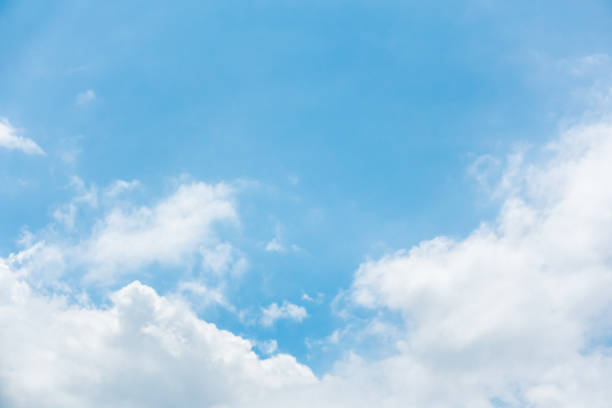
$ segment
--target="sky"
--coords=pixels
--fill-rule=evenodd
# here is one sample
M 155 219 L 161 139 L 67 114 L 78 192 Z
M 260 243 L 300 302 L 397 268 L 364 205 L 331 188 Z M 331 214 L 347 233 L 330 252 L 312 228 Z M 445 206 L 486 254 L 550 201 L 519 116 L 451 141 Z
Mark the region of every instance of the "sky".
M 608 2 L 451 0 L 443 3 L 383 0 L 310 0 L 92 2 L 88 1 L 23 2 L 0 0 L 0 407 L 328 407 L 609 407 L 612 365 L 612 5 Z

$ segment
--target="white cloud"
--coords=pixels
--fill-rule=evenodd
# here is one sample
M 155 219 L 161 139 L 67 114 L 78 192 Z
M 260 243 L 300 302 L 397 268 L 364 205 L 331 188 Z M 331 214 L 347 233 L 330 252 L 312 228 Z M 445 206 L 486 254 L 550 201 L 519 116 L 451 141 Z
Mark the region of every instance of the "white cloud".
M 76 99 L 76 103 L 78 106 L 82 106 L 87 104 L 91 102 L 96 99 L 96 95 L 94 91 L 92 90 L 87 90 L 77 94 Z
M 229 243 L 225 242 L 214 246 L 204 247 L 199 250 L 202 256 L 204 270 L 210 271 L 216 275 L 228 274 L 235 276 L 239 276 L 243 274 L 248 267 L 248 262 L 244 256 L 239 250 L 235 248 Z
M 18 130 L 14 128 L 6 118 L 0 117 L 0 147 L 2 147 L 11 150 L 19 150 L 26 154 L 37 155 L 44 155 L 45 153 L 36 142 L 28 138 L 19 135 Z
M 286 249 L 285 248 L 280 242 L 279 238 L 275 236 L 272 240 L 267 243 L 265 249 L 270 252 L 282 252 Z
M 270 327 L 279 319 L 287 319 L 300 322 L 308 316 L 306 309 L 303 307 L 285 301 L 280 306 L 276 303 L 272 303 L 267 307 L 261 309 L 262 315 L 260 321 L 263 326 Z
M 544 407 L 606 406 L 612 394 L 603 381 L 612 374 L 608 333 L 612 326 L 612 187 L 612 127 L 606 124 L 573 128 L 559 141 L 548 146 L 549 159 L 536 165 L 516 162 L 501 180 L 508 195 L 496 223 L 482 226 L 465 239 L 458 241 L 443 237 L 424 242 L 408 251 L 401 251 L 360 266 L 351 290 L 355 303 L 371 308 L 386 308 L 400 312 L 410 328 L 398 349 L 398 355 L 379 364 L 391 373 L 397 365 L 404 367 L 406 392 L 414 394 L 406 401 L 421 406 L 490 406 L 488 401 L 496 399 L 511 407 L 525 406 Z M 419 385 L 410 384 L 411 373 L 420 373 Z M 386 376 L 388 382 L 401 381 L 390 374 Z
M 285 246 L 282 241 L 282 228 L 280 224 L 277 224 L 275 228 L 275 235 L 273 239 L 266 244 L 265 250 L 269 252 L 283 252 L 286 250 Z
M 24 246 L 24 251 L 34 244 L 62 254 L 67 271 L 87 271 L 84 281 L 106 286 L 115 282 L 116 278 L 154 264 L 170 267 L 192 267 L 201 262 L 205 270 L 221 275 L 227 273 L 237 276 L 246 270 L 248 264 L 242 253 L 227 243 L 220 243 L 216 233 L 216 224 L 222 222 L 236 223 L 238 219 L 233 201 L 234 190 L 225 184 L 210 185 L 199 182 L 184 182 L 172 194 L 149 206 L 135 206 L 129 202 L 117 201 L 116 196 L 120 191 L 135 187 L 137 182 L 123 183 L 114 183 L 100 194 L 94 185 L 88 187 L 76 176 L 71 182 L 76 194 L 74 199 L 54 211 L 54 218 L 71 231 L 76 225 L 75 219 L 81 211 L 94 209 L 96 213 L 81 221 L 75 233 L 62 235 L 54 225 L 33 235 Z M 43 280 L 45 275 L 32 260 L 26 259 L 22 262 L 14 262 L 11 267 L 32 273 Z M 70 235 L 78 236 L 76 240 L 69 239 Z
M 115 208 L 96 224 L 93 232 L 87 241 L 81 244 L 80 248 L 84 261 L 92 266 L 89 278 L 105 280 L 122 271 L 130 271 L 155 263 L 173 266 L 184 264 L 203 246 L 214 244 L 215 239 L 212 232 L 213 224 L 218 221 L 236 221 L 237 217 L 231 198 L 233 192 L 228 186 L 221 184 L 212 186 L 202 183 L 182 184 L 175 193 L 152 207 L 141 207 L 127 210 Z
M 75 219 L 80 206 L 85 205 L 95 208 L 98 204 L 98 192 L 96 187 L 92 185 L 87 188 L 85 184 L 79 177 L 73 176 L 70 183 L 71 188 L 75 191 L 76 195 L 70 202 L 56 209 L 53 214 L 54 219 L 63 224 L 70 229 L 74 228 Z
M 122 180 L 115 180 L 105 191 L 105 195 L 110 198 L 114 198 L 125 192 L 131 191 L 140 187 L 141 187 L 141 183 L 137 180 L 128 181 Z
M 64 298 L 43 296 L 20 279 L 0 259 L 0 319 L 3 323 L 0 343 L 0 401 L 3 407 L 94 407 L 126 406 L 137 407 L 200 406 L 218 407 L 232 405 L 241 406 L 279 388 L 313 383 L 317 380 L 308 368 L 296 362 L 293 357 L 282 354 L 262 360 L 253 352 L 251 343 L 200 319 L 181 301 L 160 296 L 151 288 L 135 282 L 112 294 L 112 305 L 105 309 L 69 304 Z
M 211 288 L 206 286 L 199 282 L 189 281 L 185 282 L 180 282 L 177 286 L 177 291 L 182 295 L 186 295 L 189 297 L 190 303 L 196 307 L 204 308 L 213 305 L 219 305 L 232 312 L 236 312 L 236 308 L 227 300 L 221 288 Z
M 260 361 L 253 352 L 249 342 L 198 319 L 182 301 L 158 296 L 152 289 L 135 282 L 112 295 L 112 307 L 102 309 L 68 304 L 59 296 L 44 297 L 22 279 L 23 273 L 0 264 L 0 320 L 3 324 L 0 339 L 0 402 L 7 407 L 38 406 L 110 406 L 313 407 L 460 407 L 607 408 L 612 397 L 609 380 L 612 376 L 612 187 L 612 126 L 603 124 L 573 128 L 543 152 L 549 157 L 533 163 L 515 156 L 494 192 L 506 195 L 498 219 L 482 225 L 464 239 L 436 238 L 361 265 L 347 296 L 356 306 L 373 310 L 374 317 L 366 321 L 363 330 L 373 336 L 394 338 L 393 344 L 382 342 L 392 356 L 370 361 L 350 352 L 319 380 L 286 354 Z M 177 216 L 176 208 L 187 208 L 189 215 L 196 206 L 177 204 L 185 194 L 197 202 L 215 187 L 186 185 L 184 190 L 145 210 L 147 222 L 138 221 L 115 236 L 132 246 L 136 236 L 147 242 L 150 229 L 168 231 L 156 215 L 168 212 L 180 232 L 185 228 L 185 217 L 208 231 L 209 222 L 195 222 L 184 214 Z M 263 308 L 260 323 L 271 326 L 279 318 L 305 319 L 307 310 L 286 302 Z M 56 258 L 40 246 L 14 256 L 7 264 Z M 168 261 L 164 256 L 136 251 L 136 260 L 122 260 L 114 266 L 138 267 L 152 261 Z M 341 346 L 352 332 L 340 328 L 327 341 Z M 94 242 L 113 225 L 107 216 L 90 238 Z M 200 250 L 199 237 L 170 247 Z M 394 314 L 403 323 L 397 325 L 384 321 L 385 311 Z M 139 211 L 119 210 L 125 219 Z M 212 194 L 223 203 L 228 196 Z M 234 214 L 214 210 L 211 214 Z
M 318 293 L 317 292 L 316 297 L 313 297 L 308 294 L 304 292 L 301 297 L 302 300 L 313 303 L 320 304 L 322 303 L 324 298 L 324 294 L 322 293 Z
M 439 237 L 361 265 L 348 295 L 356 305 L 371 309 L 375 316 L 364 325 L 363 333 L 393 338 L 392 355 L 378 360 L 365 360 L 351 352 L 316 384 L 290 389 L 282 389 L 250 403 L 249 407 L 407 407 L 528 407 L 539 408 L 608 407 L 612 392 L 608 383 L 612 373 L 612 184 L 609 179 L 612 169 L 612 126 L 602 124 L 571 129 L 544 150 L 548 158 L 534 163 L 513 157 L 495 192 L 505 192 L 506 196 L 497 221 L 484 224 L 463 240 Z M 325 342 L 341 347 L 356 331 L 337 329 Z M 384 310 L 398 315 L 403 324 L 392 324 L 379 319 Z
M 263 354 L 267 355 L 271 355 L 275 353 L 278 349 L 278 344 L 276 340 L 273 339 L 271 340 L 257 342 L 257 346 Z
M 269 252 L 285 252 L 289 248 L 291 251 L 296 252 L 300 251 L 301 249 L 298 245 L 292 244 L 287 247 L 283 241 L 282 236 L 282 228 L 280 224 L 277 224 L 275 231 L 275 235 L 273 239 L 266 244 L 265 250 Z

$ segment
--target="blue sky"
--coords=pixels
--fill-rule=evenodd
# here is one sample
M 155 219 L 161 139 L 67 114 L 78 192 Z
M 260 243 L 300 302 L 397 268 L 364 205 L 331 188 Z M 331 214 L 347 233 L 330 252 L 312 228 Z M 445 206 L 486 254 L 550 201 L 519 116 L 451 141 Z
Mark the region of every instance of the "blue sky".
M 295 357 L 319 378 L 338 369 L 338 363 L 355 355 L 379 361 L 400 352 L 405 333 L 418 333 L 420 308 L 406 305 L 385 288 L 373 290 L 380 299 L 372 303 L 361 291 L 393 274 L 420 255 L 410 252 L 422 242 L 443 236 L 468 246 L 481 225 L 489 225 L 503 237 L 512 236 L 503 223 L 517 196 L 545 215 L 549 198 L 531 194 L 559 182 L 552 175 L 539 184 L 529 184 L 533 169 L 563 168 L 576 151 L 568 142 L 552 160 L 546 146 L 588 123 L 607 123 L 612 45 L 612 7 L 608 1 L 538 2 L 450 1 L 438 4 L 406 1 L 275 1 L 94 2 L 90 1 L 26 2 L 0 0 L 0 137 L 0 258 L 42 296 L 66 296 L 67 303 L 102 310 L 113 309 L 113 295 L 136 279 L 166 299 L 183 299 L 199 318 L 251 341 L 259 357 L 266 358 L 266 347 L 276 340 L 279 352 Z M 531 393 L 514 400 L 506 394 L 484 398 L 490 403 L 523 406 Z M 9 145 L 18 139 L 33 141 L 40 151 Z M 266 310 L 278 317 L 265 324 Z M 608 331 L 605 324 L 593 329 L 597 333 Z M 388 263 L 388 272 L 374 272 Z M 605 182 L 594 189 L 607 192 Z M 604 317 L 608 306 L 597 306 Z

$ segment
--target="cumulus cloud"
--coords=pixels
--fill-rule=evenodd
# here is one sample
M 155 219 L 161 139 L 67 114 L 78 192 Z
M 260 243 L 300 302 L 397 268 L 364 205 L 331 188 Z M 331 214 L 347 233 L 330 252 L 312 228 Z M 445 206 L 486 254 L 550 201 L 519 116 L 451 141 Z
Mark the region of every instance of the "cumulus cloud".
M 503 406 L 558 407 L 590 406 L 605 407 L 612 396 L 603 379 L 611 376 L 610 333 L 612 326 L 612 199 L 612 128 L 608 123 L 571 129 L 558 141 L 547 146 L 548 159 L 536 164 L 512 162 L 511 168 L 502 179 L 507 196 L 496 222 L 483 225 L 461 241 L 439 236 L 407 251 L 401 251 L 360 265 L 350 294 L 357 304 L 370 308 L 386 308 L 400 312 L 410 328 L 398 348 L 399 355 L 379 364 L 390 368 L 402 363 L 408 380 L 412 373 L 420 373 L 418 390 L 406 379 L 405 387 L 415 393 L 408 400 L 423 406 L 454 405 L 491 407 L 495 401 Z M 387 375 L 389 382 L 400 380 Z
M 142 206 L 135 208 L 124 209 L 120 207 L 112 208 L 94 227 L 91 236 L 79 245 L 79 251 L 82 255 L 82 262 L 89 264 L 91 269 L 88 278 L 95 280 L 108 280 L 118 273 L 132 271 L 156 263 L 169 266 L 176 266 L 189 262 L 189 258 L 197 254 L 201 247 L 215 243 L 212 227 L 216 221 L 236 221 L 237 216 L 231 200 L 232 190 L 224 184 L 212 185 L 197 182 L 180 185 L 174 193 L 153 206 Z
M 211 235 L 213 222 L 224 220 L 235 221 L 237 217 L 234 207 L 230 200 L 232 193 L 232 189 L 222 183 L 213 186 L 202 183 L 182 184 L 172 195 L 152 207 L 142 207 L 126 210 L 119 208 L 114 209 L 95 225 L 92 235 L 81 246 L 85 261 L 93 265 L 89 277 L 93 279 L 105 279 L 123 270 L 134 270 L 155 263 L 166 265 L 179 265 L 185 262 L 186 258 L 197 252 L 202 245 L 210 244 L 213 240 Z
M 351 352 L 317 383 L 289 390 L 283 389 L 251 403 L 250 407 L 407 407 L 445 407 L 449 406 L 535 408 L 608 407 L 612 396 L 608 383 L 612 372 L 612 184 L 609 180 L 612 168 L 612 125 L 604 124 L 571 128 L 558 140 L 545 148 L 537 162 L 511 157 L 495 194 L 505 193 L 506 197 L 496 221 L 485 223 L 461 240 L 441 236 L 361 265 L 347 295 L 355 306 L 373 310 L 375 317 L 362 329 L 395 339 L 392 356 L 369 361 Z M 382 310 L 400 314 L 402 326 L 378 321 Z M 343 344 L 351 330 L 336 330 L 328 341 Z
M 232 405 L 240 406 L 282 387 L 293 387 L 318 381 L 312 372 L 289 355 L 280 354 L 267 359 L 259 359 L 253 351 L 251 343 L 200 319 L 181 301 L 160 296 L 150 287 L 134 282 L 111 295 L 112 306 L 102 309 L 71 304 L 61 297 L 46 297 L 32 288 L 0 261 L 0 316 L 2 323 L 0 343 L 0 401 L 4 407 L 110 407 L 122 406 L 139 407 L 202 406 L 218 407 Z
M 85 281 L 104 285 L 112 283 L 120 276 L 155 264 L 170 267 L 189 266 L 201 261 L 204 268 L 218 275 L 229 272 L 237 276 L 247 268 L 247 262 L 239 251 L 227 243 L 220 243 L 215 231 L 216 224 L 222 222 L 236 223 L 238 218 L 233 201 L 233 189 L 225 184 L 210 185 L 202 182 L 187 182 L 179 185 L 172 194 L 151 205 L 136 206 L 115 200 L 117 194 L 137 186 L 136 182 L 115 182 L 101 194 L 96 186 L 86 186 L 82 180 L 74 177 L 71 184 L 76 194 L 74 199 L 54 211 L 54 218 L 70 230 L 75 227 L 75 219 L 82 209 L 97 208 L 98 212 L 90 216 L 94 221 L 89 220 L 79 230 L 78 239 L 72 240 L 57 232 L 55 228 L 49 228 L 31 236 L 24 244 L 24 251 L 35 245 L 60 253 L 67 270 L 86 270 Z M 12 256 L 13 267 L 31 273 L 35 279 L 45 279 L 46 273 L 30 258 L 17 263 L 18 256 Z
M 300 322 L 308 316 L 308 314 L 305 308 L 285 301 L 280 306 L 276 303 L 272 303 L 267 307 L 261 309 L 262 315 L 260 321 L 263 326 L 268 327 L 272 326 L 278 319 L 287 319 Z
M 612 126 L 606 123 L 572 128 L 544 149 L 536 162 L 512 156 L 495 192 L 506 196 L 497 219 L 483 224 L 462 240 L 439 236 L 413 247 L 362 263 L 346 296 L 351 307 L 370 309 L 375 317 L 366 321 L 364 331 L 394 339 L 393 344 L 379 342 L 390 349 L 388 357 L 372 360 L 350 352 L 319 380 L 291 357 L 282 354 L 263 361 L 255 356 L 249 342 L 198 319 L 182 301 L 159 296 L 153 289 L 136 282 L 112 294 L 108 309 L 71 304 L 60 296 L 44 296 L 24 280 L 24 273 L 11 267 L 19 261 L 7 259 L 0 266 L 0 320 L 3 324 L 0 340 L 0 402 L 9 407 L 42 406 L 107 406 L 318 407 L 460 407 L 607 408 L 612 397 L 609 380 L 612 376 L 612 182 Z M 147 222 L 128 223 L 124 234 L 116 236 L 133 246 L 135 235 L 146 239 L 152 226 L 166 225 L 156 221 L 163 208 L 195 208 L 176 204 L 178 196 L 208 197 L 215 187 L 188 187 L 145 211 Z M 285 302 L 262 309 L 261 324 L 272 325 L 279 318 L 305 319 L 307 312 L 299 306 Z M 57 260 L 54 254 L 40 246 L 12 258 Z M 141 259 L 166 260 L 163 255 L 139 256 L 135 260 L 119 262 L 117 266 L 138 267 L 147 263 Z M 91 240 L 103 235 L 113 223 L 104 217 Z M 329 341 L 342 345 L 348 331 L 338 329 Z M 400 317 L 402 325 L 383 321 L 385 310 Z M 188 240 L 175 248 L 198 248 Z M 171 217 L 184 227 L 184 215 Z
M 18 130 L 11 125 L 9 121 L 5 118 L 0 117 L 0 147 L 2 147 L 11 150 L 19 150 L 26 154 L 37 155 L 44 155 L 45 153 L 40 146 L 30 139 L 19 135 Z

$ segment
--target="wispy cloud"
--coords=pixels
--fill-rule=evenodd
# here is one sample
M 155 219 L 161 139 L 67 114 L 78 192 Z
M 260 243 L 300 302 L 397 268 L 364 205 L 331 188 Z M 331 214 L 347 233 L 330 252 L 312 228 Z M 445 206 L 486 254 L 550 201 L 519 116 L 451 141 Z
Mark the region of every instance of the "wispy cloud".
M 268 355 L 273 355 L 278 349 L 278 344 L 276 340 L 272 339 L 271 340 L 263 341 L 258 341 L 256 344 L 257 347 L 263 354 Z
M 278 319 L 287 319 L 300 322 L 306 318 L 308 314 L 305 308 L 285 301 L 280 306 L 276 303 L 273 303 L 267 307 L 261 309 L 262 315 L 260 321 L 263 326 L 268 327 L 272 326 Z
M 18 129 L 14 128 L 8 120 L 8 119 L 0 117 L 0 147 L 2 147 L 11 150 L 19 150 L 26 154 L 37 155 L 44 155 L 45 153 L 37 143 L 30 139 L 19 135 Z
M 304 292 L 302 295 L 302 300 L 309 302 L 320 304 L 322 303 L 324 298 L 324 294 L 322 293 L 317 293 L 316 297 L 313 297 L 308 294 Z
M 128 181 L 122 180 L 115 180 L 105 191 L 105 195 L 110 198 L 114 198 L 125 192 L 133 190 L 140 187 L 141 183 L 137 180 Z
M 281 243 L 278 237 L 274 237 L 272 240 L 267 243 L 265 249 L 270 252 L 281 252 L 285 250 L 284 246 Z
M 77 94 L 76 99 L 76 103 L 78 106 L 82 106 L 87 104 L 91 102 L 96 99 L 96 95 L 94 91 L 90 89 L 85 91 L 84 91 Z
M 295 252 L 300 251 L 300 247 L 294 244 L 288 245 L 284 242 L 282 235 L 282 228 L 280 224 L 277 224 L 275 231 L 275 235 L 272 240 L 266 243 L 265 250 L 269 252 L 284 252 L 288 250 Z

